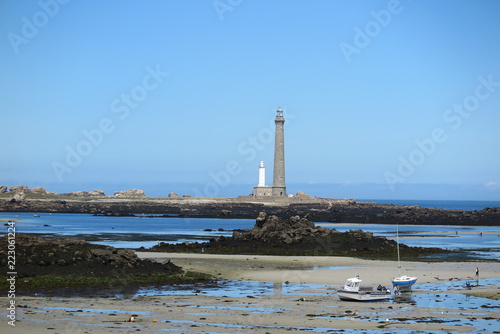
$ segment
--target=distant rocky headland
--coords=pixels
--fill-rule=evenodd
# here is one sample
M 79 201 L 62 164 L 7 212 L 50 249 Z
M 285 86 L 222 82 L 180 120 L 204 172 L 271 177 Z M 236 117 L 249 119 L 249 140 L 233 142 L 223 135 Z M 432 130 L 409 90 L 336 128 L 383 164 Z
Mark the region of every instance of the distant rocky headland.
M 113 196 L 106 196 L 102 190 L 81 191 L 59 194 L 47 191 L 43 188 L 30 188 L 21 185 L 12 187 L 0 186 L 0 212 L 40 212 L 63 213 L 80 213 L 115 216 L 126 216 L 140 214 L 160 215 L 166 217 L 255 219 L 263 211 L 279 217 L 304 216 L 315 222 L 394 224 L 440 225 L 491 226 L 500 226 L 500 207 L 488 208 L 472 211 L 425 208 L 417 206 L 402 206 L 369 202 L 360 202 L 350 199 L 334 199 L 311 197 L 302 193 L 286 198 L 242 196 L 235 198 L 217 198 L 182 196 L 172 193 L 165 197 L 149 197 L 141 190 L 134 189 L 115 192 Z

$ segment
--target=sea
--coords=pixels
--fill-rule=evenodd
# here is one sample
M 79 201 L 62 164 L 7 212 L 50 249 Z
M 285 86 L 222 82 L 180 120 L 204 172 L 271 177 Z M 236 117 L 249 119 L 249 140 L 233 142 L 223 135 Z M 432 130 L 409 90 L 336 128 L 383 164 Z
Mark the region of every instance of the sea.
M 156 215 L 138 215 L 131 217 L 114 217 L 96 216 L 89 214 L 41 213 L 33 212 L 0 212 L 0 219 L 10 219 L 15 220 L 16 233 L 21 233 L 46 237 L 60 237 L 81 239 L 93 243 L 107 245 L 119 248 L 148 249 L 161 242 L 175 243 L 192 242 L 205 242 L 212 238 L 222 236 L 231 236 L 234 230 L 248 229 L 254 226 L 256 220 L 250 219 L 188 218 L 171 217 L 167 218 Z M 500 258 L 500 226 L 429 226 L 399 225 L 398 230 L 398 241 L 409 246 L 438 247 L 456 251 L 457 256 L 465 255 L 476 258 Z M 479 210 L 489 207 L 500 207 L 500 201 L 454 201 L 376 200 L 366 199 L 357 202 L 375 202 L 385 204 L 408 205 L 417 205 L 422 207 L 464 210 Z M 392 239 L 396 239 L 396 225 L 368 224 L 320 223 L 316 224 L 328 228 L 334 228 L 342 232 L 355 229 L 359 229 Z M 7 234 L 8 228 L 5 222 L 0 235 Z

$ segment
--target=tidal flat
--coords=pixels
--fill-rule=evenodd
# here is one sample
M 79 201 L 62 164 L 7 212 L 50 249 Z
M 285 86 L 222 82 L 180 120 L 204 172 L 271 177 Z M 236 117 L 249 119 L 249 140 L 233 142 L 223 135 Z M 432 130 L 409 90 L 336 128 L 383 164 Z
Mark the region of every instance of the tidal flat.
M 361 330 L 366 333 L 385 333 L 389 331 L 412 333 L 419 331 L 438 333 L 463 333 L 495 332 L 500 322 L 500 264 L 484 262 L 430 263 L 405 261 L 401 263 L 405 273 L 418 276 L 419 280 L 411 293 L 390 301 L 369 303 L 340 301 L 335 293 L 347 278 L 358 274 L 366 284 L 390 284 L 390 277 L 397 275 L 396 262 L 338 257 L 301 257 L 152 253 L 138 253 L 139 257 L 162 261 L 167 258 L 185 269 L 215 275 L 219 279 L 210 283 L 146 286 L 133 288 L 117 287 L 106 289 L 31 291 L 16 297 L 16 327 L 2 325 L 2 333 L 125 333 L 129 332 L 154 333 L 168 332 L 191 333 L 287 333 L 299 330 L 314 333 L 357 333 Z M 475 268 L 479 266 L 480 277 L 474 277 Z M 466 281 L 472 283 L 471 291 L 465 288 Z M 7 297 L 2 297 L 2 303 L 7 302 Z M 134 322 L 129 322 L 130 317 L 134 317 Z

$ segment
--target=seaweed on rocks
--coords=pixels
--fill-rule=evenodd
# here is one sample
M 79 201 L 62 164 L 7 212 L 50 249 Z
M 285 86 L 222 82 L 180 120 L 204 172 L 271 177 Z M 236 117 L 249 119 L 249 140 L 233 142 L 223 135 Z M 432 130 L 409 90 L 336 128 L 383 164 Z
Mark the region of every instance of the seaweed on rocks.
M 45 238 L 16 234 L 15 243 L 15 270 L 17 278 L 18 288 L 31 288 L 71 286 L 85 286 L 141 284 L 183 283 L 195 280 L 207 280 L 207 276 L 190 274 L 186 275 L 182 268 L 167 260 L 162 263 L 147 259 L 139 259 L 133 250 L 125 249 L 118 249 L 108 246 L 92 244 L 81 240 L 56 238 Z M 8 240 L 6 235 L 0 238 L 0 244 L 4 245 L 0 250 L 0 262 L 3 267 L 7 267 Z

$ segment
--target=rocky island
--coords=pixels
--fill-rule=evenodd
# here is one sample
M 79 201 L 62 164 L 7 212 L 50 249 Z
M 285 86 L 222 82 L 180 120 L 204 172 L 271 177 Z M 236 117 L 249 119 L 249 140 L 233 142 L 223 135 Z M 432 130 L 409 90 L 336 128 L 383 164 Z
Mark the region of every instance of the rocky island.
M 0 186 L 0 211 L 9 212 L 41 212 L 64 213 L 80 213 L 115 216 L 122 216 L 147 213 L 169 217 L 216 218 L 235 218 L 254 219 L 262 211 L 281 217 L 299 215 L 303 216 L 308 215 L 309 219 L 316 222 L 337 222 L 363 224 L 368 223 L 393 224 L 488 226 L 500 226 L 500 207 L 488 208 L 472 211 L 425 208 L 417 206 L 402 206 L 369 202 L 360 202 L 350 199 L 334 199 L 310 197 L 302 193 L 292 197 L 280 197 L 258 198 L 251 196 L 242 196 L 234 198 L 217 198 L 181 196 L 171 192 L 168 197 L 149 197 L 141 190 L 134 189 L 117 192 L 112 196 L 105 196 L 103 190 L 83 191 L 61 194 L 49 192 L 42 188 L 29 189 L 25 186 L 11 187 L 9 193 L 6 186 Z

